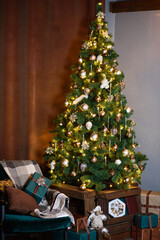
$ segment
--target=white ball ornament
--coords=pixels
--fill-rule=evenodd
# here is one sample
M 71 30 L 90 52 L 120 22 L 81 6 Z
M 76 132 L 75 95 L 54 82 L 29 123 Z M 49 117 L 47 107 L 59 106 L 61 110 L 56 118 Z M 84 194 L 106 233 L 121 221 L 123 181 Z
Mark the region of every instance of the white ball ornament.
M 86 79 L 86 71 L 85 70 L 81 70 L 79 74 L 80 78 L 84 79 L 85 77 Z
M 116 159 L 115 162 L 116 165 L 120 165 L 121 164 L 121 160 L 120 159 Z
M 56 162 L 57 161 L 53 160 L 52 161 L 50 164 L 50 168 L 51 170 L 55 169 Z
M 62 167 L 68 167 L 69 163 L 68 159 L 64 159 L 61 161 Z
M 96 133 L 92 133 L 90 137 L 90 140 L 95 141 L 99 140 L 98 139 L 98 134 Z
M 129 150 L 128 149 L 124 149 L 122 152 L 123 156 L 125 157 L 129 155 Z
M 132 109 L 130 107 L 126 107 L 126 112 L 129 113 L 130 113 Z
M 84 102 L 81 106 L 82 111 L 87 111 L 89 108 L 89 106 L 85 103 Z
M 87 164 L 86 163 L 82 163 L 80 166 L 81 171 L 84 172 L 85 172 L 86 168 L 87 168 Z
M 88 121 L 86 124 L 87 131 L 88 129 L 89 131 L 92 127 L 92 122 Z

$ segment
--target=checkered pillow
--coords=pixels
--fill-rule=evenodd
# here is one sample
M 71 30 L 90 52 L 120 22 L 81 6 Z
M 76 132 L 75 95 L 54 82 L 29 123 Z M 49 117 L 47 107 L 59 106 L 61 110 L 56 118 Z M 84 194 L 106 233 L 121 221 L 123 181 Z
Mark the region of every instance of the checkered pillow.
M 36 172 L 37 172 L 42 175 L 43 175 L 39 166 L 37 162 L 33 160 L 7 160 L 9 161 L 4 160 L 2 161 L 0 161 L 0 163 L 3 167 L 8 176 L 12 181 L 14 184 L 16 188 L 22 189 L 25 184 L 30 176 L 32 174 Z

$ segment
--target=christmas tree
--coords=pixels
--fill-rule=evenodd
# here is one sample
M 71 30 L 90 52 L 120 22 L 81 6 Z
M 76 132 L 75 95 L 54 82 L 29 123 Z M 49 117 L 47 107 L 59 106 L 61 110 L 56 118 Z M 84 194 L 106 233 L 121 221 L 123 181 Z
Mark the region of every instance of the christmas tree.
M 71 91 L 66 96 L 65 104 L 66 108 L 65 112 L 59 115 L 55 121 L 56 127 L 49 147 L 46 148 L 44 158 L 48 168 L 53 183 L 65 183 L 75 185 L 79 185 L 82 190 L 86 188 L 93 188 L 98 191 L 104 189 L 117 188 L 129 189 L 132 183 L 140 183 L 141 174 L 145 167 L 147 156 L 135 151 L 138 144 L 135 140 L 134 121 L 130 118 L 134 111 L 127 105 L 126 97 L 121 93 L 125 87 L 124 76 L 123 72 L 118 69 L 117 59 L 118 55 L 115 51 L 113 42 L 111 40 L 111 36 L 108 32 L 107 23 L 105 23 L 102 3 L 98 3 L 96 18 L 91 24 L 87 40 L 83 42 L 78 61 L 72 68 L 73 72 L 72 77 Z

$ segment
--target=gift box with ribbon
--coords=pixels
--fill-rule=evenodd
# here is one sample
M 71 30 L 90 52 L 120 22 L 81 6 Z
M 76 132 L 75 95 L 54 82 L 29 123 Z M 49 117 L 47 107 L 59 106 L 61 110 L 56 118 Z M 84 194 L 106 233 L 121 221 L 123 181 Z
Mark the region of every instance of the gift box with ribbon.
M 157 228 L 158 224 L 158 215 L 151 213 L 146 214 L 140 213 L 136 214 L 135 213 L 134 220 L 134 225 L 138 226 L 140 228 Z
M 43 198 L 45 195 L 48 189 L 48 188 L 51 184 L 51 180 L 49 180 L 49 179 L 45 177 L 40 175 L 39 173 L 35 172 L 32 176 L 31 180 L 28 183 L 25 189 L 25 192 L 29 194 L 35 198 L 38 204 L 39 203 L 40 203 Z

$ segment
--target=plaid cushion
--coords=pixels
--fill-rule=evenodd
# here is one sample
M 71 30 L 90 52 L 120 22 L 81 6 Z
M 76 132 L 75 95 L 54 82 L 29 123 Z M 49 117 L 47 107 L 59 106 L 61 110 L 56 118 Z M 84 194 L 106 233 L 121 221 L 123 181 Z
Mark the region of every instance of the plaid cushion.
M 7 160 L 9 161 L 2 160 L 4 161 L 0 161 L 0 163 L 3 167 L 9 177 L 17 188 L 22 189 L 25 184 L 30 176 L 32 174 L 36 172 L 37 172 L 42 175 L 41 169 L 40 168 L 37 162 L 33 160 Z

